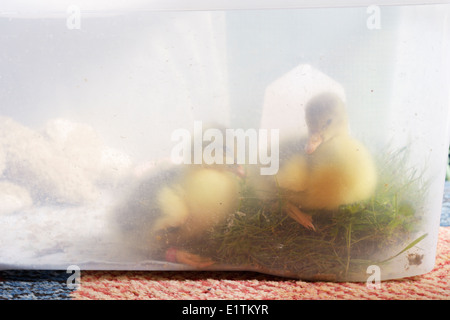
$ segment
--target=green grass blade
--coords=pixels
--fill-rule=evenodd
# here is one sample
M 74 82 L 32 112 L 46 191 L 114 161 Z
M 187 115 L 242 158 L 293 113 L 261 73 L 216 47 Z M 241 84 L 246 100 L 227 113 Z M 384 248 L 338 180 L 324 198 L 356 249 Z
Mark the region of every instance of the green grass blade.
M 391 260 L 408 250 L 415 246 L 417 244 L 425 238 L 428 234 L 426 233 L 412 242 L 406 247 L 398 253 L 395 255 L 387 259 L 380 262 L 380 264 L 383 263 L 387 262 Z

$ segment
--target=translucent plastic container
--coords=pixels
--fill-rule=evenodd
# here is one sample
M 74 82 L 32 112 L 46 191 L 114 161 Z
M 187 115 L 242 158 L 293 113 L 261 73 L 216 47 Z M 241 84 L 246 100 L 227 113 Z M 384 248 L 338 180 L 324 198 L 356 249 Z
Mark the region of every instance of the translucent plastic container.
M 250 270 L 308 280 L 357 281 L 382 280 L 424 274 L 434 266 L 449 141 L 448 115 L 450 98 L 449 25 L 450 1 L 382 1 L 376 6 L 368 1 L 114 1 L 48 1 L 35 6 L 33 1 L 2 1 L 0 9 L 0 267 L 4 269 L 65 269 L 73 264 L 84 270 Z

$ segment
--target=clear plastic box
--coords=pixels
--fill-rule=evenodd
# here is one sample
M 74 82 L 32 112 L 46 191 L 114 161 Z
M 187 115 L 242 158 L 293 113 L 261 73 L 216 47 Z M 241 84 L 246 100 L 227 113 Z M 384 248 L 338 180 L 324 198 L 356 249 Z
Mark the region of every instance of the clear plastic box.
M 382 280 L 425 274 L 434 266 L 449 141 L 449 23 L 450 1 L 379 1 L 378 6 L 366 1 L 98 1 L 20 2 L 7 0 L 0 5 L 0 244 L 0 269 L 65 269 L 73 264 L 83 269 L 122 270 L 250 270 L 307 280 L 366 281 L 375 276 Z

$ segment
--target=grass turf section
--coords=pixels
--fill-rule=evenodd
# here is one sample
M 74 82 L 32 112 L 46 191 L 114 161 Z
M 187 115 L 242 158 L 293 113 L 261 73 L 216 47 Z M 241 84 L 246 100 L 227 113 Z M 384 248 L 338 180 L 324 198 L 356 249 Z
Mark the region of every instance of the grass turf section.
M 211 230 L 207 239 L 201 243 L 188 244 L 190 251 L 211 258 L 221 265 L 244 268 L 309 280 L 359 281 L 367 278 L 366 270 L 369 265 L 388 263 L 390 259 L 419 243 L 427 235 L 419 234 L 418 230 L 423 219 L 424 203 L 426 197 L 427 183 L 417 169 L 404 168 L 407 158 L 406 148 L 401 150 L 385 154 L 385 158 L 377 159 L 379 171 L 379 184 L 374 196 L 365 201 L 348 205 L 342 205 L 337 210 L 307 212 L 312 214 L 316 231 L 307 230 L 284 213 L 282 195 L 275 201 L 265 201 L 254 197 L 254 190 L 243 181 L 241 202 L 238 211 L 231 215 L 227 222 Z

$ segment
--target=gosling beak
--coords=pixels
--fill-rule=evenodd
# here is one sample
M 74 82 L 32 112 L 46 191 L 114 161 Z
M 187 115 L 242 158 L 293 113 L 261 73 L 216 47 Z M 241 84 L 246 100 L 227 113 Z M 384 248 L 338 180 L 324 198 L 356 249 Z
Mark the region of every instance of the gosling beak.
M 240 164 L 237 164 L 234 155 L 234 153 L 231 153 L 229 148 L 224 148 L 225 155 L 225 159 L 224 160 L 229 171 L 233 173 L 240 178 L 245 178 L 246 176 L 246 172 L 244 166 Z M 228 164 L 231 163 L 230 165 Z
M 245 178 L 246 176 L 246 172 L 244 166 L 243 166 L 239 164 L 235 164 L 232 169 L 232 172 L 237 176 L 240 178 Z
M 306 146 L 305 147 L 305 152 L 308 154 L 312 154 L 323 141 L 323 140 L 322 136 L 318 133 L 315 133 L 310 135 Z

